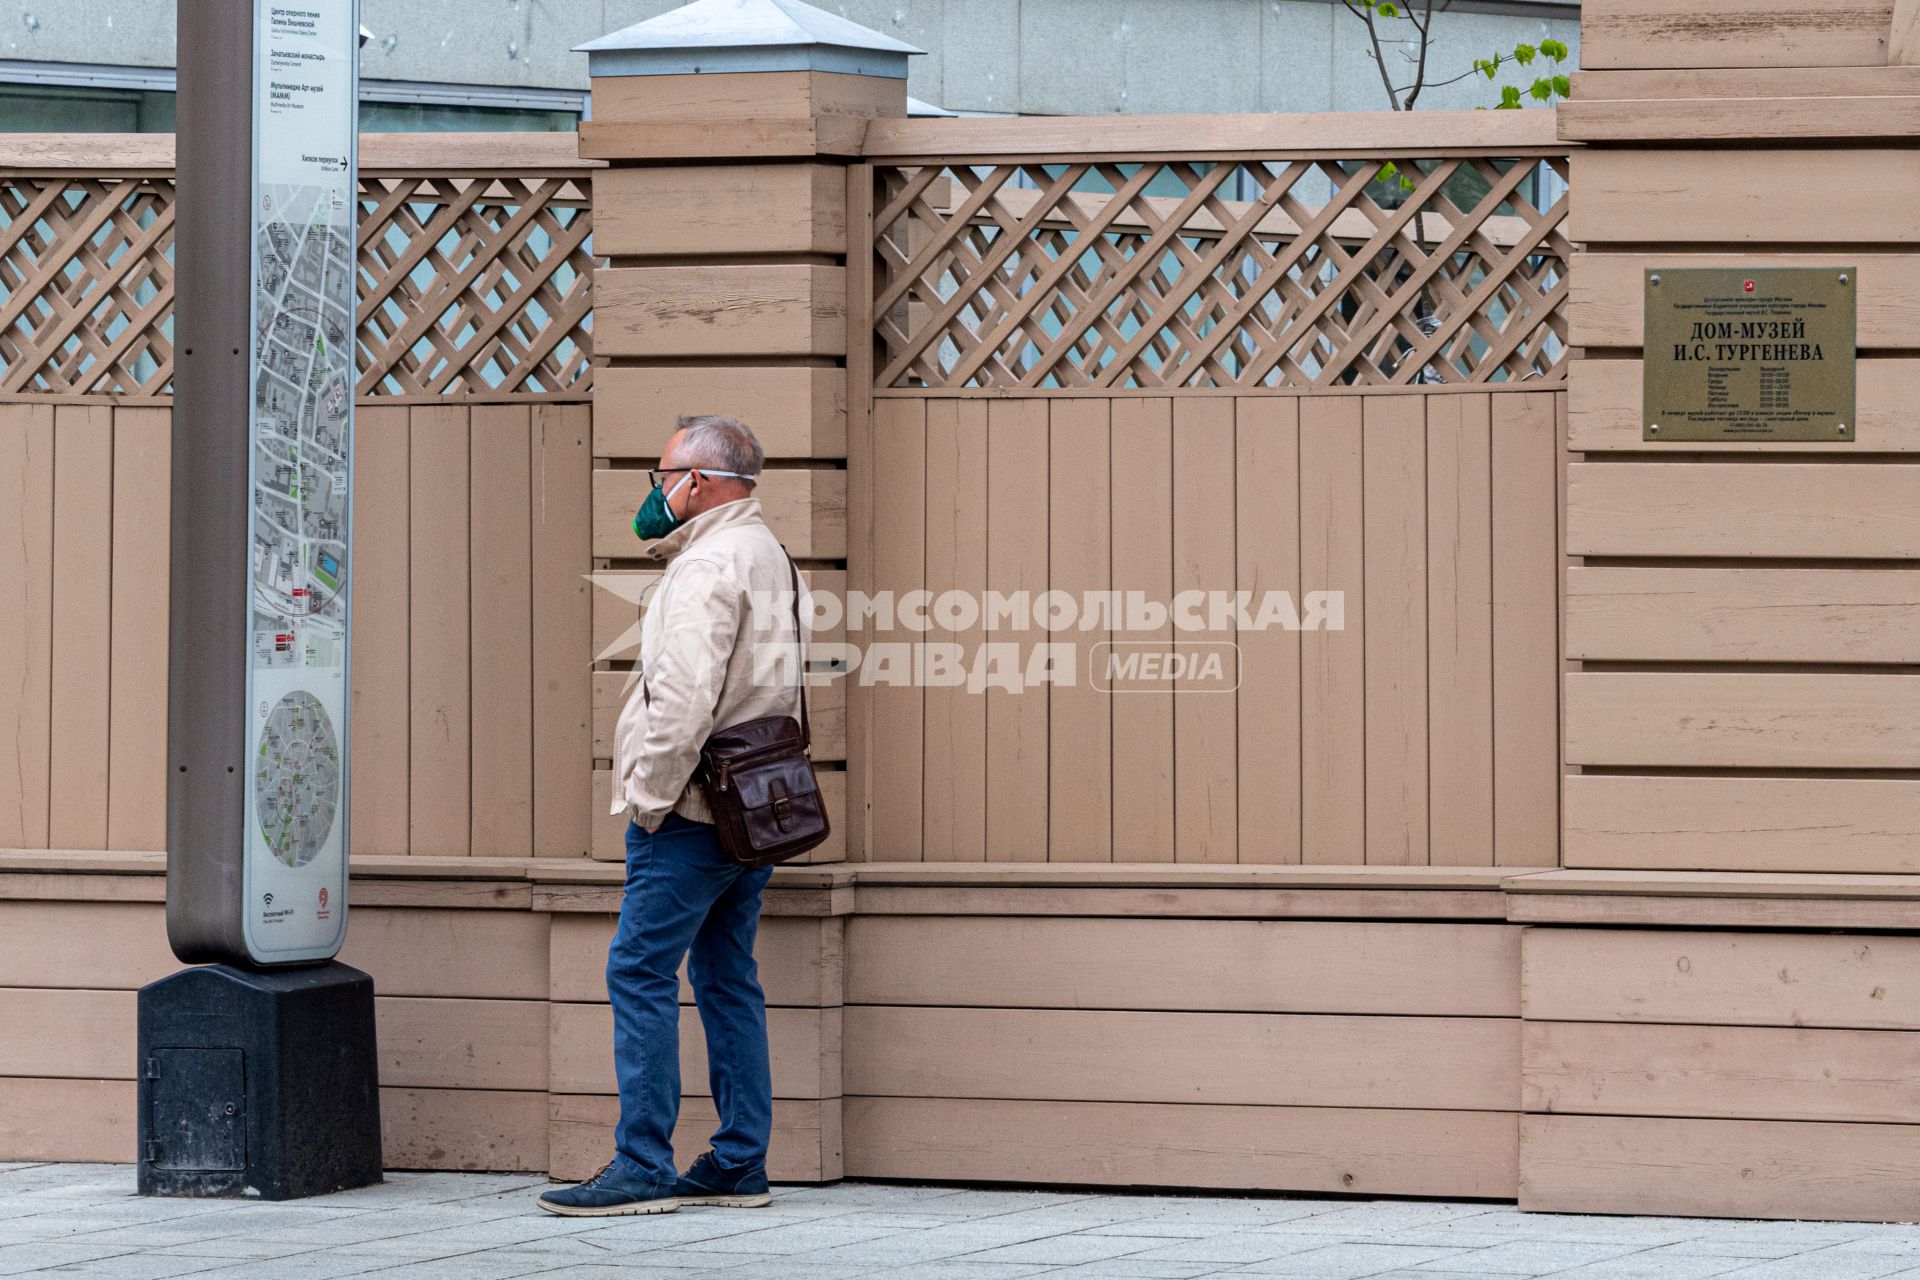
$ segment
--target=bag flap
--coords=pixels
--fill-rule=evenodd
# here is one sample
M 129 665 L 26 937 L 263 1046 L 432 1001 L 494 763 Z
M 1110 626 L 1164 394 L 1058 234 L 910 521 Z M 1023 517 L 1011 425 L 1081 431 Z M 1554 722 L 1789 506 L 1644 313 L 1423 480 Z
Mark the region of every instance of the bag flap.
M 818 789 L 814 773 L 806 758 L 795 754 L 752 764 L 730 774 L 729 782 L 737 791 L 743 806 L 750 809 L 762 808 L 772 804 L 780 797 L 796 800 L 816 794 Z

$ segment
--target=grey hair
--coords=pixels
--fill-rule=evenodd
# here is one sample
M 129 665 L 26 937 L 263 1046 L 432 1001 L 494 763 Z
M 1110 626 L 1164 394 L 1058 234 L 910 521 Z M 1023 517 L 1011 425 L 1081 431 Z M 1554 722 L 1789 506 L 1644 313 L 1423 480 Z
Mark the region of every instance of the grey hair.
M 679 459 L 682 463 L 755 477 L 764 469 L 764 451 L 751 429 L 737 419 L 714 415 L 688 415 L 677 418 L 676 433 L 684 433 L 685 439 Z

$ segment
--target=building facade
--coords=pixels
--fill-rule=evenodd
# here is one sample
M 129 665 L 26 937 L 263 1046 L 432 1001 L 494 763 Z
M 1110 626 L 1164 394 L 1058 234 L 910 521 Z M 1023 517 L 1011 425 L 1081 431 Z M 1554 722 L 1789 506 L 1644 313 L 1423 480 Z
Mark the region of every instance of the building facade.
M 822 7 L 927 50 L 910 72 L 909 92 L 917 99 L 963 113 L 1072 115 L 1288 112 L 1378 110 L 1388 105 L 1364 24 L 1341 3 L 1324 0 L 831 0 Z M 364 57 L 363 128 L 370 132 L 430 129 L 571 129 L 586 107 L 587 67 L 574 46 L 677 7 L 670 0 L 363 0 L 363 21 L 373 35 Z M 25 0 L 0 37 L 0 131 L 171 131 L 175 9 L 151 0 Z M 1427 87 L 1417 107 L 1470 108 L 1496 103 L 1499 87 L 1470 72 L 1474 58 L 1553 38 L 1578 51 L 1579 5 L 1545 0 L 1459 0 L 1434 20 Z M 1388 42 L 1383 51 L 1399 85 L 1413 76 L 1411 49 Z M 1499 83 L 1530 84 L 1533 73 L 1510 69 Z

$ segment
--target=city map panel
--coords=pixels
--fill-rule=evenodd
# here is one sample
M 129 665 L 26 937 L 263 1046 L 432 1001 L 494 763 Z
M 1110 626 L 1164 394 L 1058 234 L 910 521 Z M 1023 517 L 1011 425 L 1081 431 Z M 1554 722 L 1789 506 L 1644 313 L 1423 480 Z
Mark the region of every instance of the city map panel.
M 250 541 L 247 838 L 244 884 L 247 942 L 251 956 L 268 961 L 325 959 L 336 953 L 345 929 L 351 743 L 350 704 L 351 486 L 358 276 L 356 235 L 361 203 L 355 172 L 357 0 L 256 0 L 252 212 L 251 518 Z
M 255 669 L 339 669 L 344 662 L 348 457 L 352 390 L 353 207 L 334 186 L 262 185 L 256 251 L 255 508 L 253 542 L 253 640 Z M 289 750 L 308 751 L 324 739 L 331 751 L 337 738 L 324 706 L 308 697 L 299 725 L 283 727 L 311 743 L 285 742 Z M 338 768 L 306 776 L 305 785 L 332 790 L 312 797 L 308 815 L 338 811 Z M 263 838 L 286 863 L 279 841 L 286 837 L 263 804 L 257 812 Z M 327 832 L 311 833 L 315 849 Z M 288 865 L 305 865 L 312 852 Z
M 279 863 L 290 868 L 306 866 L 318 855 L 335 819 L 339 796 L 340 762 L 338 745 L 325 710 L 310 692 L 297 690 L 284 696 L 270 714 L 263 731 L 254 767 L 255 802 L 265 842 Z

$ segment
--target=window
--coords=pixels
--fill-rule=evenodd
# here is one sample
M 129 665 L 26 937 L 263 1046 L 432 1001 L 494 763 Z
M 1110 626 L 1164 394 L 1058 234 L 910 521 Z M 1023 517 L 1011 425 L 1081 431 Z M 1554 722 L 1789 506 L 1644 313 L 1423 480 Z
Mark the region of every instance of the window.
M 175 72 L 167 69 L 0 60 L 0 133 L 61 132 L 65 133 L 172 132 L 175 127 Z M 586 93 L 572 90 L 366 80 L 361 83 L 361 128 L 363 132 L 572 132 L 586 109 Z

